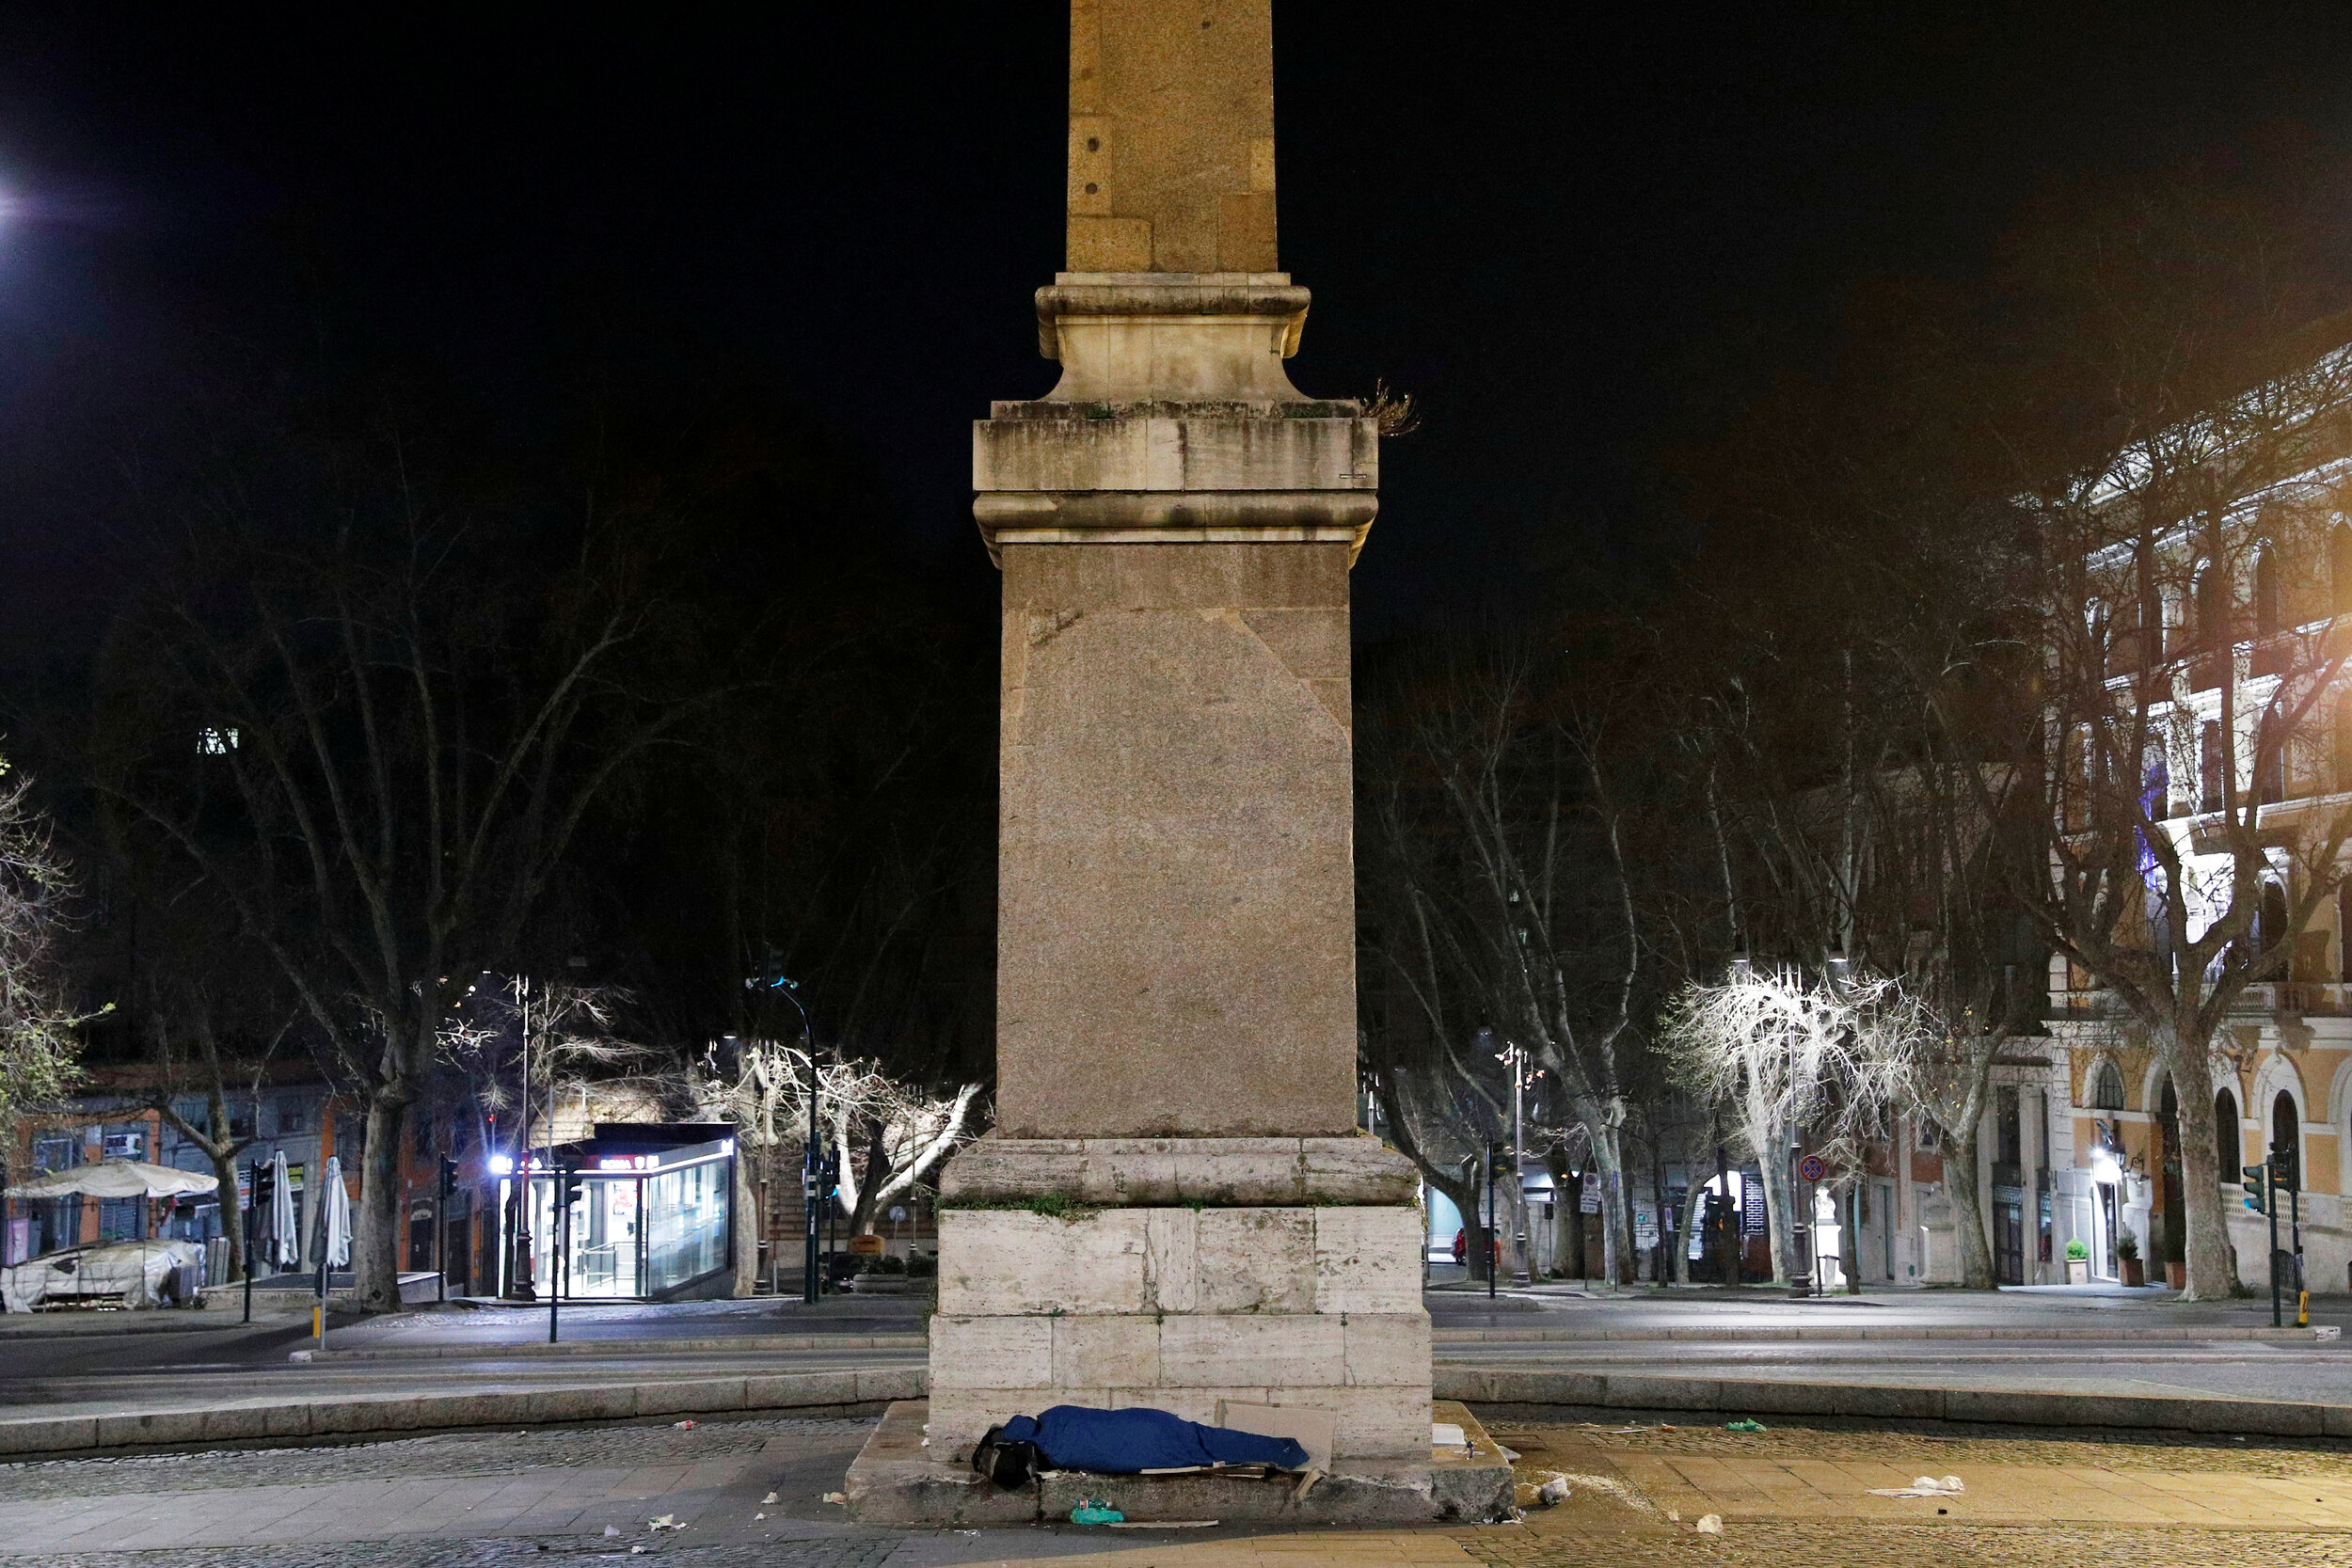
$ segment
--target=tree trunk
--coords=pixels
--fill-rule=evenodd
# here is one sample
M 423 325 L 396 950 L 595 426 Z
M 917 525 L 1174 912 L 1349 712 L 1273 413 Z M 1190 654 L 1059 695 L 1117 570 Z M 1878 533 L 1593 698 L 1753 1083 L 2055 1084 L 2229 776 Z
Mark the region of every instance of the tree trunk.
M 1622 1164 L 1622 1151 L 1618 1128 L 1606 1124 L 1588 1125 L 1595 1172 L 1601 1179 L 1600 1210 L 1602 1220 L 1601 1275 L 1618 1286 L 1630 1283 L 1632 1259 L 1627 1210 L 1628 1195 Z
M 399 1308 L 398 1249 L 401 1197 L 398 1181 L 399 1135 L 409 1098 L 404 1086 L 378 1090 L 370 1100 L 365 1112 L 365 1146 L 358 1162 L 361 1176 L 360 1199 L 355 1210 L 352 1258 L 358 1304 L 363 1311 L 393 1311 Z M 323 1218 L 317 1230 L 322 1249 L 325 1243 L 324 1217 L 326 1196 L 323 1186 L 312 1212 Z M 352 1163 L 347 1157 L 342 1162 L 347 1170 Z
M 738 1131 L 737 1155 L 732 1164 L 734 1174 L 730 1225 L 733 1271 L 732 1295 L 739 1299 L 755 1294 L 758 1274 L 758 1231 L 755 1219 L 756 1209 L 748 1147 Z
M 1757 1151 L 1759 1175 L 1765 1196 L 1773 1285 L 1788 1286 L 1796 1273 L 1795 1250 L 1796 1244 L 1795 1204 L 1784 1134 L 1771 1139 L 1769 1147 Z
M 228 1279 L 242 1279 L 246 1252 L 245 1221 L 244 1211 L 238 1200 L 236 1150 L 223 1152 L 210 1144 L 204 1146 L 219 1185 L 224 1240 L 228 1243 Z
M 1995 1290 L 1987 1227 L 1979 1188 L 1980 1159 L 1979 1123 L 1973 1120 L 1960 1132 L 1947 1132 L 1944 1153 L 1944 1177 L 1955 1212 L 1955 1231 L 1963 1289 L 1982 1291 Z
M 1704 1178 L 1699 1176 L 1697 1167 L 1686 1151 L 1684 1196 L 1676 1230 L 1677 1237 L 1674 1246 L 1675 1272 L 1686 1282 L 1691 1282 L 1690 1260 L 1690 1246 L 1705 1196 Z
M 1582 1280 L 1590 1277 L 1589 1261 L 1586 1253 L 1586 1240 L 1581 1203 L 1586 1175 L 1581 1171 L 1565 1175 L 1564 1188 L 1571 1239 L 1565 1265 L 1572 1268 L 1577 1278 Z
M 2182 1300 L 2224 1300 L 2235 1295 L 2240 1282 L 2232 1260 L 2221 1185 L 2226 1177 L 2236 1176 L 2243 1146 L 2222 1149 L 2215 1117 L 2216 1085 L 2206 1044 L 2201 1039 L 2192 1047 L 2181 1042 L 2166 1054 L 2179 1106 L 2183 1196 L 2185 1212 L 2186 1277 Z M 2238 1095 L 2237 1085 L 2231 1084 L 2233 1099 Z

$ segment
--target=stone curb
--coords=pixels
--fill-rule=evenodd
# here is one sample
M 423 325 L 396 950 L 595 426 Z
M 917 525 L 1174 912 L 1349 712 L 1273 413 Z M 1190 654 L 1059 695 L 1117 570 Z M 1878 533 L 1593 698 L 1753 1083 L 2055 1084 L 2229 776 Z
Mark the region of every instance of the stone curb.
M 550 1343 L 537 1341 L 404 1346 L 392 1344 L 292 1353 L 316 1363 L 561 1356 L 689 1354 L 740 1351 L 877 1350 L 922 1350 L 928 1347 L 928 1336 L 917 1334 L 852 1336 L 847 1335 L 739 1336 L 691 1338 L 586 1339 Z
M 2230 1434 L 2352 1437 L 2352 1406 L 2233 1399 L 1785 1382 L 1639 1374 L 1607 1374 L 1439 1365 L 1435 1371 L 1435 1396 L 1480 1406 L 1569 1406 L 1741 1415 L 1821 1416 L 2054 1427 L 2152 1429 Z
M 389 1435 L 483 1427 L 528 1427 L 660 1418 L 717 1417 L 789 1412 L 863 1413 L 895 1401 L 924 1398 L 929 1382 L 925 1368 L 850 1370 L 443 1395 L 361 1397 L 262 1404 L 212 1405 L 119 1415 L 0 1419 L 0 1457 L 20 1458 L 117 1449 Z
M 1598 1329 L 1439 1328 L 1433 1331 L 1434 1343 L 1510 1342 L 1647 1342 L 1669 1341 L 1764 1342 L 1887 1340 L 1961 1340 L 2018 1342 L 2045 1340 L 2128 1342 L 2153 1339 L 2175 1341 L 2231 1340 L 2321 1343 L 2313 1329 L 2157 1324 L 2091 1328 L 2072 1326 L 1983 1328 L 1938 1326 L 1819 1325 Z

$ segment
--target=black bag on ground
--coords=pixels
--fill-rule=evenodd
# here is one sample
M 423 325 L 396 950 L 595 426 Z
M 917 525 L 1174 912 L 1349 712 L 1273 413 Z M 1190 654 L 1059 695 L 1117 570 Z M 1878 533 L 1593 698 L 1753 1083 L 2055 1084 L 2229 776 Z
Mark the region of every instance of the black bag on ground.
M 1040 1468 L 1040 1451 L 1037 1444 L 1031 1441 L 1005 1439 L 1002 1426 L 992 1426 L 973 1452 L 973 1468 L 1000 1488 L 1015 1489 L 1028 1485 Z

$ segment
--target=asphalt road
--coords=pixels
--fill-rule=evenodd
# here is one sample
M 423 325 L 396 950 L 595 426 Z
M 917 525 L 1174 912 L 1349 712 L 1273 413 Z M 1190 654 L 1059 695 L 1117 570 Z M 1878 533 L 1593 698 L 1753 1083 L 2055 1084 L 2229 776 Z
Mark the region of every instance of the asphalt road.
M 1793 1303 L 1760 1293 L 1588 1298 L 1556 1291 L 1500 1297 L 1436 1291 L 1429 1298 L 1439 1362 L 1663 1375 L 2099 1393 L 2163 1393 L 2352 1403 L 2352 1338 L 2333 1344 L 2150 1336 L 2235 1332 L 2268 1324 L 2266 1301 L 2185 1306 L 2152 1296 L 1915 1293 Z M 314 1346 L 304 1320 L 241 1324 L 189 1313 L 168 1331 L 108 1332 L 105 1320 L 8 1320 L 0 1338 L 0 1400 L 22 1414 L 65 1415 L 183 1407 L 215 1401 L 307 1400 L 469 1390 L 490 1391 L 838 1369 L 920 1366 L 926 1305 L 920 1298 L 848 1299 L 809 1307 L 775 1300 L 564 1308 L 564 1351 L 548 1354 L 545 1308 L 502 1307 L 423 1312 L 330 1327 L 326 1356 L 295 1358 Z M 1860 1334 L 1891 1330 L 1968 1338 L 1864 1339 Z M 2339 1297 L 2312 1314 L 2320 1323 L 2344 1315 Z

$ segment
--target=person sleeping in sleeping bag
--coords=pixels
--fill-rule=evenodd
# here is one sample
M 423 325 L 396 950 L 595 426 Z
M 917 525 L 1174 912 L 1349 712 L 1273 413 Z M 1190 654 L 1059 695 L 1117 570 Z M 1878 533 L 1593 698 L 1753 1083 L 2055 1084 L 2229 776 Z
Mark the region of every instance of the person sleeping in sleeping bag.
M 1207 1469 L 1221 1465 L 1263 1465 L 1290 1472 L 1307 1468 L 1307 1449 L 1294 1438 L 1263 1435 L 1193 1422 L 1169 1412 L 1147 1408 L 1110 1410 L 1057 1404 L 1035 1418 L 1016 1417 L 989 1431 L 974 1455 L 974 1467 L 1007 1487 L 1024 1484 L 1034 1471 L 1053 1469 L 1115 1474 Z

